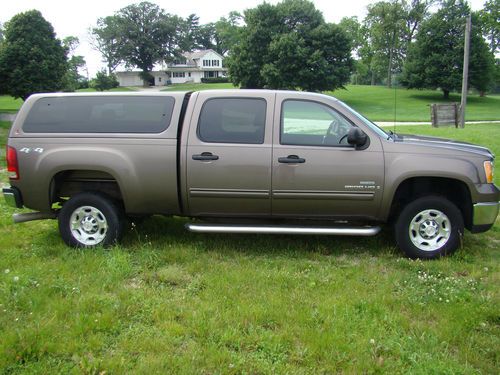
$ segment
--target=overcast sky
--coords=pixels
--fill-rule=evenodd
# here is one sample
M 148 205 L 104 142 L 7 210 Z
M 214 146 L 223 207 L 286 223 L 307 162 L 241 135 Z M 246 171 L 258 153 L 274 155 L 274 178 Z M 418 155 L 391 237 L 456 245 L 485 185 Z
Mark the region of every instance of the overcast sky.
M 91 78 L 97 70 L 105 66 L 99 53 L 91 49 L 87 37 L 89 27 L 94 26 L 98 18 L 110 15 L 121 8 L 138 1 L 130 0 L 103 0 L 99 1 L 93 0 L 82 1 L 66 0 L 3 0 L 0 9 L 0 20 L 2 24 L 18 13 L 32 9 L 38 9 L 53 26 L 58 38 L 63 38 L 70 35 L 77 36 L 80 40 L 81 44 L 76 53 L 85 57 Z M 254 7 L 264 1 L 260 0 L 189 0 L 185 1 L 159 0 L 150 0 L 164 9 L 169 13 L 184 17 L 195 12 L 200 18 L 200 23 L 213 22 L 226 15 L 233 10 L 241 12 L 246 9 Z M 358 16 L 361 20 L 366 14 L 366 6 L 377 1 L 361 0 L 313 0 L 316 8 L 323 12 L 326 21 L 336 23 L 345 16 Z M 468 0 L 473 10 L 481 9 L 485 0 Z M 268 0 L 269 3 L 276 4 L 279 0 Z

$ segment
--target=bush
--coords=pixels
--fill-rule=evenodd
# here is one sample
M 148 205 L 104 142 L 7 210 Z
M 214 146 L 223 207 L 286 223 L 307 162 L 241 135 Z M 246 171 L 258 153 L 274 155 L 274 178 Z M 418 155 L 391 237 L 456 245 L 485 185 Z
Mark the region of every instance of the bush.
M 90 86 L 98 91 L 100 91 L 109 90 L 113 88 L 118 87 L 119 84 L 114 74 L 107 75 L 107 73 L 103 70 L 104 71 L 97 72 L 96 77 L 90 81 Z
M 201 78 L 201 82 L 204 83 L 229 83 L 229 78 L 227 77 L 215 77 L 213 78 Z

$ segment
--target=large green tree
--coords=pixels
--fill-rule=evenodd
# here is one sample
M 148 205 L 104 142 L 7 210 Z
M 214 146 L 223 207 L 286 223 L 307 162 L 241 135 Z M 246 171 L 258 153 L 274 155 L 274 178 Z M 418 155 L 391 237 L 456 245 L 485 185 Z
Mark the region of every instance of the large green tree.
M 41 13 L 35 9 L 15 15 L 6 25 L 5 32 L 5 39 L 0 50 L 0 92 L 19 98 L 25 99 L 33 93 L 59 91 L 63 85 L 63 77 L 67 70 L 66 51 L 59 39 L 56 38 L 52 25 L 44 19 Z
M 500 0 L 487 0 L 484 5 L 484 7 L 479 13 L 483 34 L 487 39 L 489 43 L 490 50 L 493 54 L 500 52 Z
M 229 53 L 229 73 L 233 83 L 249 88 L 300 89 L 311 91 L 333 90 L 341 87 L 348 82 L 353 63 L 351 56 L 351 46 L 347 37 L 342 29 L 335 25 L 325 23 L 321 12 L 314 7 L 313 3 L 305 0 L 286 0 L 276 5 L 265 3 L 245 11 L 244 20 L 246 24 L 241 31 L 240 40 Z
M 126 66 L 133 67 L 139 67 L 142 71 L 142 77 L 146 80 L 155 64 L 161 61 L 171 61 L 179 54 L 178 46 L 180 26 L 180 18 L 166 13 L 158 5 L 148 2 L 142 2 L 138 4 L 133 4 L 119 10 L 114 16 L 112 20 L 113 24 L 113 28 L 116 28 L 116 35 L 111 36 L 117 38 L 117 50 L 116 55 L 118 59 L 124 62 Z
M 448 98 L 450 92 L 461 88 L 463 63 L 465 20 L 471 10 L 465 0 L 447 0 L 437 12 L 424 22 L 409 53 L 408 59 L 405 65 L 402 80 L 403 84 L 410 88 L 439 88 L 443 91 L 444 97 Z M 494 68 L 494 59 L 482 37 L 477 16 L 473 15 L 470 47 L 469 84 L 481 92 L 486 91 L 492 80 Z
M 78 38 L 73 36 L 69 36 L 64 38 L 62 42 L 63 46 L 66 50 L 68 57 L 67 64 L 68 62 L 68 68 L 63 78 L 63 91 L 71 92 L 83 87 L 88 83 L 86 77 L 80 74 L 80 70 L 86 70 L 86 62 L 83 56 L 74 54 L 76 49 L 80 43 Z
M 198 30 L 197 45 L 198 48 L 207 49 L 213 49 L 223 56 L 234 47 L 241 39 L 240 32 L 241 28 L 239 24 L 242 19 L 241 14 L 233 11 L 226 17 L 221 17 L 217 22 L 200 25 Z
M 121 43 L 120 24 L 117 16 L 109 16 L 97 19 L 97 25 L 89 30 L 90 44 L 96 50 L 101 53 L 103 59 L 106 64 L 108 70 L 108 74 L 112 74 L 122 61 L 121 50 L 120 51 Z

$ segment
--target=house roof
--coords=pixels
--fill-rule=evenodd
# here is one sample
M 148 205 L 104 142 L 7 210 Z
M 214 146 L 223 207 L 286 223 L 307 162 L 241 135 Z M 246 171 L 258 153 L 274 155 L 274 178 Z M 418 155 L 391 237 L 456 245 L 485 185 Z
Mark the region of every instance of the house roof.
M 205 49 L 207 50 L 202 50 L 190 52 L 183 53 L 183 55 L 188 61 L 191 60 L 199 59 L 201 58 L 208 53 L 211 52 L 217 55 L 222 59 L 224 57 L 212 49 Z

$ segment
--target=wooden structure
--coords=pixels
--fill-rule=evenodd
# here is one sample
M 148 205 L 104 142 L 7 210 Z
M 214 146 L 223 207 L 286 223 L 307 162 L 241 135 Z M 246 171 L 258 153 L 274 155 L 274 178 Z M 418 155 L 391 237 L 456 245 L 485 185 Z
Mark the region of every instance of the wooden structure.
M 440 103 L 438 104 L 430 104 L 431 114 L 431 119 L 432 127 L 447 126 L 452 126 L 458 127 L 459 122 L 460 110 L 460 103 Z

